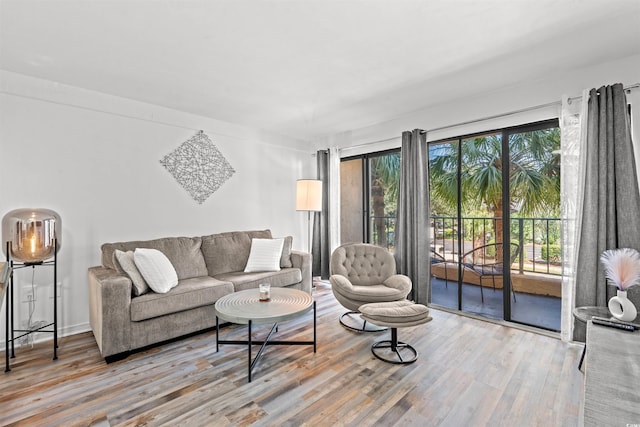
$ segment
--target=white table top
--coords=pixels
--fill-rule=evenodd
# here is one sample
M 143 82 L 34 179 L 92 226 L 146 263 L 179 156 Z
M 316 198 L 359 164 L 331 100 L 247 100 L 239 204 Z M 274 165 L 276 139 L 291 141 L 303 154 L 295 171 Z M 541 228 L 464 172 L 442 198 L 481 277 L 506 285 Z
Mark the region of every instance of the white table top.
M 305 313 L 313 307 L 313 299 L 310 294 L 296 289 L 271 287 L 271 300 L 267 302 L 259 301 L 259 289 L 250 289 L 229 294 L 219 299 L 215 304 L 216 314 L 221 319 L 238 324 L 248 324 L 249 320 L 256 324 L 270 324 L 292 319 Z

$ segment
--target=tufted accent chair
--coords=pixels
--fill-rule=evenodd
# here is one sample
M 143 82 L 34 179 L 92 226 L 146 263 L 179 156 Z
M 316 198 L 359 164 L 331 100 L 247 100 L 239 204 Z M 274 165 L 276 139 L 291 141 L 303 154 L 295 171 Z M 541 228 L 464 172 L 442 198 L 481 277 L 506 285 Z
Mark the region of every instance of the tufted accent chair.
M 394 256 L 384 248 L 370 244 L 356 243 L 341 245 L 333 252 L 330 262 L 330 280 L 334 295 L 339 302 L 350 311 L 341 316 L 340 323 L 347 328 L 361 332 L 385 330 L 378 328 L 367 328 L 366 322 L 359 326 L 360 320 L 355 320 L 355 315 L 359 314 L 359 308 L 362 304 L 405 300 L 412 288 L 411 280 L 406 276 L 397 274 Z M 354 322 L 359 324 L 354 326 Z

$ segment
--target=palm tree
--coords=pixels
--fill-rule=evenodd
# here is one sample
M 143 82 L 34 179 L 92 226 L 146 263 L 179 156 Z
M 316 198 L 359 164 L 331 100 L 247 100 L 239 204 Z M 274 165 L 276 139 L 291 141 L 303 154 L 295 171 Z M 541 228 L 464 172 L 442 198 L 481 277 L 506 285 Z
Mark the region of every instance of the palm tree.
M 430 175 L 431 197 L 452 211 L 457 210 L 458 187 L 457 189 L 458 156 L 461 155 L 461 200 L 463 211 L 484 210 L 494 214 L 496 239 L 501 239 L 503 229 L 502 218 L 504 209 L 502 195 L 502 172 L 503 168 L 502 139 L 500 134 L 463 140 L 461 144 L 455 143 L 442 144 L 433 147 L 430 153 Z M 508 143 L 510 159 L 509 168 L 509 208 L 524 215 L 547 215 L 558 212 L 560 197 L 560 135 L 559 128 L 551 128 L 536 131 L 510 134 Z
M 377 244 L 384 247 L 388 247 L 387 233 L 385 219 L 387 215 L 388 203 L 390 200 L 394 200 L 393 207 L 395 210 L 395 201 L 397 201 L 397 193 L 399 185 L 400 169 L 400 153 L 392 153 L 371 158 L 371 182 L 370 186 L 371 204 L 371 208 L 373 215 L 375 232 L 378 238 Z

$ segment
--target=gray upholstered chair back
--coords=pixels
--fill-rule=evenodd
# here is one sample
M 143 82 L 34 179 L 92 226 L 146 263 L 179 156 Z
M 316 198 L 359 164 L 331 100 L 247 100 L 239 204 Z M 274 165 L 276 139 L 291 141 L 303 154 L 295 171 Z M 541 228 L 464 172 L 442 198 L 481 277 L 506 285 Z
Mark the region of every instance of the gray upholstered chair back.
M 361 286 L 376 285 L 381 283 L 388 278 L 396 273 L 396 265 L 394 257 L 389 251 L 384 248 L 370 244 L 358 243 L 344 244 L 336 249 L 331 256 L 330 265 L 330 274 L 338 274 L 347 277 L 352 284 Z

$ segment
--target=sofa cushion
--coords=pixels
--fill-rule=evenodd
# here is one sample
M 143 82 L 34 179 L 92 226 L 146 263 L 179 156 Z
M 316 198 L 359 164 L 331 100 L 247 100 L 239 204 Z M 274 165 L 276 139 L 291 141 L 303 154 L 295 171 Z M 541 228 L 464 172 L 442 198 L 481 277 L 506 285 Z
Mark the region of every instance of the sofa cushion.
M 296 268 L 286 268 L 276 272 L 258 272 L 254 273 L 234 272 L 223 273 L 216 276 L 217 279 L 224 281 L 232 282 L 235 291 L 256 288 L 262 283 L 269 283 L 273 287 L 283 287 L 292 285 L 302 281 L 302 275 L 300 269 Z
M 131 302 L 131 317 L 132 321 L 140 321 L 156 317 L 179 312 L 203 306 L 214 304 L 217 300 L 223 296 L 233 292 L 234 288 L 232 283 L 221 281 L 208 276 L 192 278 L 179 281 L 178 285 L 165 294 L 160 294 L 152 292 L 133 298 Z M 211 315 L 216 316 L 212 307 Z
M 362 318 L 380 326 L 395 328 L 400 327 L 407 327 L 414 326 L 428 322 L 433 319 L 429 314 L 429 309 L 424 305 L 405 300 L 388 302 L 372 303 L 361 305 L 359 309 Z
M 175 269 L 179 280 L 208 275 L 207 268 L 201 249 L 202 241 L 201 237 L 171 237 L 153 240 L 110 243 L 103 244 L 101 247 L 102 251 L 102 263 L 104 267 L 115 269 L 112 259 L 114 251 L 117 249 L 123 251 L 133 251 L 137 248 L 145 248 L 156 249 L 165 254 Z
M 234 272 L 242 272 L 246 266 L 250 251 L 252 238 L 272 238 L 270 230 L 263 230 L 261 231 L 231 232 L 211 235 L 202 237 L 202 251 L 209 276 L 216 276 L 221 273 Z

